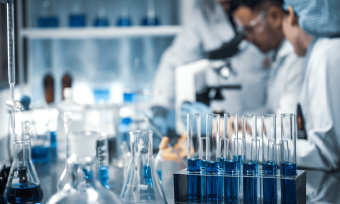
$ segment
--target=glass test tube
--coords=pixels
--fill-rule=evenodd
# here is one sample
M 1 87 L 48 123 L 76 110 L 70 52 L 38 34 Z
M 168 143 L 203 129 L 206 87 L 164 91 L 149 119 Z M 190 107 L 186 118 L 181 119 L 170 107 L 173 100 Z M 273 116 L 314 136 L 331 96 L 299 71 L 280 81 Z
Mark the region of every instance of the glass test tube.
M 199 202 L 201 199 L 201 177 L 199 176 L 201 168 L 200 146 L 201 134 L 201 118 L 200 114 L 187 114 L 187 149 L 188 175 L 189 173 L 188 180 L 188 197 L 189 201 L 194 202 Z
M 97 139 L 97 147 L 96 145 L 97 150 L 96 155 L 99 162 L 99 179 L 103 186 L 107 188 L 109 188 L 108 184 L 109 180 L 109 162 L 108 143 L 108 138 L 107 133 L 103 132 Z
M 277 165 L 275 157 L 276 143 L 276 115 L 262 115 L 261 122 L 262 132 L 261 130 L 262 146 L 262 174 L 267 178 L 263 178 L 263 199 L 264 203 L 277 203 L 277 179 L 275 176 L 277 173 Z
M 260 141 L 257 138 L 257 116 L 250 114 L 252 115 L 244 115 L 242 122 L 242 135 L 244 139 L 244 149 L 243 176 L 244 174 L 243 183 L 243 195 L 245 203 L 257 203 L 257 178 L 254 178 L 258 172 L 259 154 L 258 156 L 259 151 L 258 150 Z
M 210 145 L 207 149 L 209 154 L 208 155 L 208 160 L 206 163 L 206 174 L 211 176 L 206 176 L 207 190 L 207 203 L 214 202 L 219 202 L 223 200 L 223 193 L 222 189 L 223 183 L 223 178 L 218 176 L 219 164 L 221 157 L 219 148 L 220 148 L 219 142 L 220 142 L 220 114 L 208 114 L 206 117 L 206 138 L 210 141 L 206 144 Z
M 296 139 L 297 127 L 295 114 L 282 114 L 281 117 L 281 135 L 282 151 L 283 151 L 281 156 L 282 156 L 281 170 L 283 175 L 296 175 L 297 171 L 296 170 Z
M 207 137 L 202 137 L 200 140 L 200 151 L 201 169 L 201 175 L 207 175 L 206 166 L 207 168 L 207 163 L 210 157 L 210 139 Z M 201 186 L 200 195 L 201 195 L 200 200 L 202 202 L 207 202 L 207 176 L 201 176 L 200 179 L 200 188 Z
M 280 143 L 281 147 L 281 154 L 280 171 L 283 176 L 293 176 L 297 174 L 296 153 L 296 143 L 297 127 L 296 118 L 294 114 L 281 114 L 281 139 Z M 279 180 L 281 181 L 281 203 L 296 203 L 296 190 L 295 181 L 291 179 L 285 179 L 287 178 Z

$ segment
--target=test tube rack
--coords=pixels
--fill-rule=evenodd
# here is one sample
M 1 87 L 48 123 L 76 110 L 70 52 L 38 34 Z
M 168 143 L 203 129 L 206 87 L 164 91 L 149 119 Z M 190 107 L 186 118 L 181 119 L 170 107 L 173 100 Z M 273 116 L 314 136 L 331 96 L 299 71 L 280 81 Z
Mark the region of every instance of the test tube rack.
M 194 173 L 190 172 L 186 169 L 184 169 L 173 174 L 174 182 L 174 199 L 176 204 L 185 203 L 255 203 L 257 204 L 262 203 L 266 204 L 267 203 L 287 203 L 306 204 L 306 171 L 302 170 L 297 170 L 297 174 L 292 176 L 276 175 L 264 175 L 260 169 L 256 175 L 246 175 L 242 173 L 230 174 L 226 174 L 216 173 L 207 175 L 199 172 Z M 208 198 L 203 198 L 199 191 L 196 197 L 189 196 L 189 190 L 190 180 L 196 180 L 196 190 L 202 189 L 202 185 L 208 177 L 215 177 L 215 185 L 207 187 L 216 188 L 212 191 L 218 192 L 219 195 L 214 198 L 210 198 L 210 200 L 205 200 Z M 256 194 L 256 198 L 245 200 L 246 191 L 253 190 Z M 275 188 L 277 189 L 273 200 L 269 202 L 264 200 L 265 197 L 272 193 Z M 232 189 L 237 191 L 234 195 L 234 197 L 228 197 L 226 188 Z M 264 183 L 275 183 L 277 184 L 265 187 Z M 243 186 L 247 181 L 254 186 Z

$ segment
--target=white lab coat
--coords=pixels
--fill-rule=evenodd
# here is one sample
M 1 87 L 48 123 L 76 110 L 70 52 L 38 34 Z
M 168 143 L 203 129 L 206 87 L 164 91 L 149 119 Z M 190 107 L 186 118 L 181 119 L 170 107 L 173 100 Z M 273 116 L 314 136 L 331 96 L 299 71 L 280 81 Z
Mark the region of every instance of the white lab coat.
M 161 90 L 161 95 L 154 97 L 152 105 L 160 105 L 169 108 L 174 108 L 175 98 L 175 79 L 174 74 L 175 70 L 178 66 L 187 64 L 198 60 L 204 58 L 204 52 L 214 50 L 220 47 L 223 43 L 231 40 L 235 34 L 222 6 L 214 1 L 208 1 L 198 9 L 193 12 L 191 22 L 178 34 L 170 48 L 167 49 L 162 58 L 154 80 L 154 88 Z M 224 80 L 215 73 L 206 74 L 206 78 L 210 78 L 205 82 L 209 85 L 241 84 L 244 88 L 240 91 L 231 91 L 225 90 L 221 93 L 227 97 L 226 103 L 219 103 L 216 105 L 228 111 L 239 111 L 246 109 L 254 108 L 264 104 L 266 91 L 265 90 L 268 70 L 265 70 L 261 67 L 264 57 L 255 47 L 244 41 L 246 49 L 237 56 L 232 59 L 235 71 L 239 74 L 235 77 L 231 76 L 228 80 Z
M 320 38 L 315 43 L 310 55 L 305 73 L 304 83 L 303 83 L 300 101 L 303 116 L 305 120 L 305 125 L 307 136 L 307 140 L 297 140 L 297 165 L 303 167 L 315 168 L 330 171 L 340 170 L 340 81 L 340 39 L 336 38 L 332 39 Z

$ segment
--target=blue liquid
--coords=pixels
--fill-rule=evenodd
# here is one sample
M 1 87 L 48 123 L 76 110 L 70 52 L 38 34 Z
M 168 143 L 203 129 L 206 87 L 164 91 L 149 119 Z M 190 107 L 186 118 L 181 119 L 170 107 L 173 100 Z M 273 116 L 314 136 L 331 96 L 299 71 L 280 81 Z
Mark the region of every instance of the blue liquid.
M 224 190 L 225 202 L 230 203 L 237 203 L 238 201 L 238 185 L 238 177 L 225 177 L 224 180 L 225 184 L 224 185 Z M 238 165 L 238 161 L 234 160 L 234 161 L 225 160 L 224 163 L 226 164 L 224 164 L 226 171 L 227 175 L 232 175 L 233 173 L 237 173 Z
M 257 194 L 257 178 L 245 177 L 243 179 L 243 191 L 244 203 L 257 203 L 258 201 Z M 255 176 L 258 171 L 258 162 L 246 162 L 248 163 L 243 163 L 243 174 L 246 175 L 248 174 L 249 176 L 249 171 L 255 172 L 253 173 L 255 174 L 251 174 Z
M 224 158 L 222 157 L 220 158 L 218 158 L 219 164 L 219 169 L 225 170 L 224 162 Z
M 297 168 L 296 164 L 295 164 L 288 162 L 284 162 L 282 163 L 281 164 L 281 173 L 284 175 L 288 176 L 292 176 L 297 175 Z
M 188 197 L 189 201 L 193 202 L 197 202 L 200 201 L 201 193 L 201 177 L 199 176 L 193 175 L 189 175 L 188 178 Z M 199 173 L 201 168 L 201 161 L 202 160 L 198 159 L 190 158 L 192 159 L 188 159 L 188 168 L 189 174 L 192 173 Z
M 277 203 L 277 179 L 275 178 L 264 178 L 263 181 L 263 202 L 266 204 L 273 204 Z M 276 163 L 272 161 L 268 161 L 266 164 L 262 164 L 262 170 L 265 176 L 266 175 L 276 175 L 277 173 L 277 167 Z
M 107 27 L 109 24 L 107 19 L 103 18 L 97 18 L 95 21 L 94 26 L 97 27 Z
M 286 179 L 281 179 L 281 203 L 286 204 L 292 204 L 296 203 L 296 189 L 295 182 L 294 180 Z M 282 174 L 287 176 L 296 175 L 297 173 L 296 168 L 297 170 L 296 164 L 291 163 L 287 162 L 283 162 L 285 163 L 281 163 L 281 170 Z
M 201 161 L 200 159 L 196 159 L 192 158 L 187 160 L 188 166 L 188 171 L 200 171 L 201 169 Z
M 46 164 L 50 162 L 50 148 L 48 147 L 40 147 L 36 146 L 31 149 L 33 163 L 36 164 Z
M 6 188 L 4 195 L 6 202 L 10 204 L 19 203 L 32 204 L 39 203 L 43 198 L 43 192 L 40 186 L 35 184 L 29 183 L 21 183 L 19 184 L 15 184 L 10 186 Z
M 158 176 L 159 174 L 160 181 L 162 181 L 162 171 L 161 170 L 157 170 Z
M 39 17 L 38 20 L 38 27 L 43 28 L 59 27 L 58 26 L 58 18 L 56 17 Z
M 240 171 L 242 170 L 243 156 L 241 155 L 236 156 L 235 154 L 234 159 L 234 161 L 237 161 L 237 170 Z
M 201 198 L 200 202 L 204 203 L 207 202 L 207 176 L 202 176 L 204 175 L 208 174 L 207 173 L 205 168 L 202 168 L 201 173 L 202 177 L 201 175 L 200 185 L 201 189 L 200 187 L 200 200 Z
M 118 19 L 117 26 L 123 27 L 127 27 L 132 25 L 131 20 L 130 18 L 126 18 L 122 17 Z
M 108 186 L 109 176 L 109 167 L 107 166 L 101 166 L 99 170 L 99 179 L 101 183 L 104 187 L 109 188 Z
M 219 161 L 207 161 L 206 164 L 206 174 L 209 175 L 216 175 L 214 176 L 206 176 L 206 180 L 207 188 L 206 187 L 207 201 L 209 203 L 215 203 L 221 201 L 223 201 L 223 192 L 224 180 L 223 178 L 218 176 L 219 165 Z
M 92 171 L 91 170 L 89 171 L 85 168 L 87 167 L 84 167 L 82 168 L 85 175 L 86 180 L 88 183 L 88 181 L 92 182 Z
M 58 157 L 57 156 L 57 146 L 56 131 L 52 131 L 50 135 L 51 137 L 51 150 L 50 148 L 51 156 L 51 160 L 53 163 L 57 162 Z
M 85 15 L 81 14 L 78 14 L 74 15 L 70 15 L 69 18 L 69 26 L 72 27 L 85 27 L 86 22 L 86 18 Z
M 159 19 L 157 17 L 153 18 L 149 18 L 147 17 L 143 19 L 141 24 L 144 26 L 155 26 L 160 25 Z

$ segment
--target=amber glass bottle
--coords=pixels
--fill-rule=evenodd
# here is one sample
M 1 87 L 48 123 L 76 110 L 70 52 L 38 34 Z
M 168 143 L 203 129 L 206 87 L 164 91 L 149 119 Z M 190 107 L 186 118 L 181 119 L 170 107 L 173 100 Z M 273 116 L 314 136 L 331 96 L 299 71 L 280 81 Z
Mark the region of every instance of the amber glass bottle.
M 64 89 L 67 88 L 71 88 L 72 84 L 72 79 L 69 73 L 67 72 L 66 72 L 63 77 L 62 80 L 62 97 L 64 101 L 65 98 L 64 93 Z
M 54 101 L 54 79 L 51 72 L 48 72 L 45 77 L 44 80 L 45 99 L 47 103 L 53 103 Z

